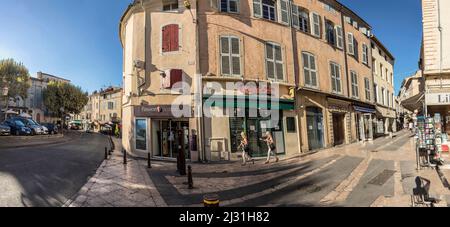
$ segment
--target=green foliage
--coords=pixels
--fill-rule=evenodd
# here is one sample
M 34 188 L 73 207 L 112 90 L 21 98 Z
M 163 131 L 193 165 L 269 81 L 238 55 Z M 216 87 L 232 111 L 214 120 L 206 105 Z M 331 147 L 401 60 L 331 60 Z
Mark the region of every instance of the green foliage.
M 19 63 L 12 59 L 5 59 L 0 61 L 0 89 L 6 85 L 9 89 L 8 96 L 12 98 L 19 96 L 23 99 L 27 99 L 27 92 L 31 85 L 30 77 L 28 69 L 21 63 Z
M 48 109 L 50 111 L 57 115 L 57 116 L 62 117 L 66 114 L 79 114 L 87 103 L 88 99 L 87 95 L 83 92 L 81 88 L 68 83 L 58 82 L 50 82 L 47 87 L 43 92 L 44 104 Z

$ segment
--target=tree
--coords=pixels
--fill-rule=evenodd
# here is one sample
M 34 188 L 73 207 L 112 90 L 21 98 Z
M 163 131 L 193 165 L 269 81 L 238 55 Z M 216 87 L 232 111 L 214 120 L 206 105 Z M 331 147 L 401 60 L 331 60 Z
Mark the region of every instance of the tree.
M 87 103 L 88 102 L 88 98 L 87 94 L 83 92 L 81 88 L 73 85 L 69 83 L 59 82 L 50 82 L 47 87 L 43 92 L 44 104 L 50 112 L 63 119 L 63 124 L 64 122 L 66 114 L 79 114 Z
M 8 98 L 15 98 L 18 96 L 23 99 L 27 99 L 27 92 L 31 85 L 30 82 L 30 77 L 28 69 L 21 63 L 19 63 L 12 59 L 4 59 L 0 61 L 0 89 L 4 87 L 8 87 Z

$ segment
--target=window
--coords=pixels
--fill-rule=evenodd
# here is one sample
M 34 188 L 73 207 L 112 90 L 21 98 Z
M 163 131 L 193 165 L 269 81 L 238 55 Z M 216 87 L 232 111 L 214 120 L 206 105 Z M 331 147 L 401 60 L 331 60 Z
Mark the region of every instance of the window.
M 394 84 L 394 80 L 393 73 L 391 73 L 390 76 L 391 84 Z
M 351 84 L 352 92 L 352 96 L 356 98 L 359 97 L 358 84 L 358 80 L 356 72 L 352 71 L 351 72 Z
M 374 74 L 376 75 L 377 73 L 377 66 L 376 68 L 377 63 L 375 59 L 372 59 L 372 69 Z
M 385 80 L 389 82 L 388 77 L 388 70 L 386 67 L 385 72 Z
M 178 4 L 178 0 L 163 0 L 163 11 L 170 11 L 177 10 L 179 8 Z
M 114 102 L 108 102 L 108 108 L 109 110 L 113 110 L 114 108 Z
M 332 84 L 332 92 L 339 93 L 341 93 L 342 89 L 341 88 L 341 81 L 340 70 L 340 66 L 337 64 L 333 62 L 331 62 L 330 65 L 330 69 Z
M 383 66 L 384 65 L 380 64 L 380 77 L 383 78 L 384 78 L 383 75 Z
M 179 26 L 176 24 L 169 24 L 171 25 L 167 25 L 162 28 L 162 51 L 163 53 L 170 52 L 179 51 Z
M 317 78 L 317 72 L 316 61 L 315 56 L 309 53 L 305 52 L 303 52 L 302 56 L 303 58 L 305 86 L 314 87 L 314 88 L 318 87 Z
M 282 52 L 281 46 L 277 44 L 273 43 L 266 43 L 266 74 L 268 79 L 283 80 L 284 80 L 284 66 Z
M 390 92 L 388 91 L 386 91 L 386 97 L 387 105 L 389 108 L 390 104 Z
M 343 31 L 341 26 L 336 26 L 335 31 L 336 29 L 336 46 L 341 49 L 343 49 L 344 45 L 343 35 Z
M 362 62 L 367 65 L 368 63 L 368 46 L 365 44 L 363 44 L 362 47 L 363 51 Z
M 321 36 L 321 25 L 320 27 L 321 21 L 321 16 L 316 13 L 312 13 L 312 26 L 311 24 L 312 30 L 312 34 L 317 37 L 320 38 Z
M 386 101 L 386 97 L 385 90 L 382 86 L 381 91 L 381 95 L 382 95 L 381 99 L 382 105 L 385 105 Z
M 310 18 L 308 10 L 299 6 L 293 5 L 292 6 L 292 20 L 293 26 L 301 31 L 306 33 L 310 33 Z M 320 36 L 320 33 L 317 35 Z
M 365 78 L 365 90 L 366 100 L 370 101 L 371 99 L 370 84 L 370 80 L 367 78 Z
M 374 92 L 375 102 L 378 103 L 379 103 L 379 98 L 378 89 L 378 85 L 376 84 L 374 84 Z
M 262 18 L 274 21 L 276 21 L 276 14 L 275 5 L 275 1 L 271 0 L 253 0 L 253 8 L 254 16 L 257 17 L 262 17 Z
M 221 36 L 220 39 L 220 45 L 221 67 L 221 74 L 225 76 L 241 76 L 241 66 L 240 45 L 240 41 L 237 37 L 229 36 Z
M 280 0 L 280 18 L 282 23 L 289 24 L 289 14 L 288 1 L 286 0 Z
M 326 34 L 327 42 L 332 45 L 336 45 L 336 35 L 334 25 L 332 22 L 327 20 L 325 23 L 326 29 Z
M 221 0 L 220 9 L 221 12 L 238 13 L 239 11 L 239 0 Z
M 348 51 L 349 54 L 353 55 L 355 54 L 354 49 L 355 51 L 354 41 L 354 37 L 352 33 L 348 33 L 347 35 Z
M 137 150 L 147 150 L 147 120 L 145 119 L 136 119 L 135 126 L 135 145 Z
M 295 117 L 287 117 L 286 120 L 286 129 L 288 133 L 295 133 L 297 132 L 296 127 L 296 121 Z

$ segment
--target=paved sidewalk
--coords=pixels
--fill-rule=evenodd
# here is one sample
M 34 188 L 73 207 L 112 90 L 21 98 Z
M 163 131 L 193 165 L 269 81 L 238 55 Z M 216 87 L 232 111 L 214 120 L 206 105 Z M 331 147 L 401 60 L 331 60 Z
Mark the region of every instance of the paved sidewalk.
M 127 161 L 127 165 L 123 165 L 123 158 L 119 141 L 115 138 L 116 150 L 110 158 L 102 163 L 95 174 L 81 190 L 74 196 L 72 200 L 67 201 L 64 206 L 69 207 L 163 207 L 167 206 L 154 185 L 146 173 L 144 161 L 129 159 Z

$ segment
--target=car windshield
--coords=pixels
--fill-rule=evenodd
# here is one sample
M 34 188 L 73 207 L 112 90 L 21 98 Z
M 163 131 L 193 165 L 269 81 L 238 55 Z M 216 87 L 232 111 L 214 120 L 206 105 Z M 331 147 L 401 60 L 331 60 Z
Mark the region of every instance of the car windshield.
M 25 126 L 23 122 L 19 120 L 15 120 L 14 122 L 17 126 L 24 127 Z
M 31 125 L 38 125 L 35 121 L 31 119 L 27 119 L 28 124 Z

